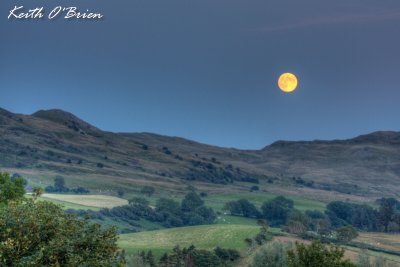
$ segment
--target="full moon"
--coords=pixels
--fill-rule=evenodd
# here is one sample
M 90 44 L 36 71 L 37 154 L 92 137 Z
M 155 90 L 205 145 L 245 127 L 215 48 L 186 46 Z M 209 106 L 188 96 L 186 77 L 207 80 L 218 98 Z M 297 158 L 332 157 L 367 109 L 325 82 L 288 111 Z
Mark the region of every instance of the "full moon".
M 281 90 L 286 93 L 290 93 L 294 91 L 296 88 L 298 84 L 298 82 L 297 78 L 294 74 L 290 73 L 285 73 L 280 76 L 278 81 L 278 85 Z

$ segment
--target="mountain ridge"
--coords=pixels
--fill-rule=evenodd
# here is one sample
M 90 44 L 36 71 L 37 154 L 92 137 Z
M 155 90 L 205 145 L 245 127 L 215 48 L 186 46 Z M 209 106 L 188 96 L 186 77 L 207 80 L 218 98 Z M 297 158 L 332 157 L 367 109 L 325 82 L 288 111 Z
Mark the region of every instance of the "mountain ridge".
M 71 113 L 56 109 L 39 111 L 29 115 L 16 114 L 0 108 L 0 168 L 55 175 L 57 173 L 68 176 L 85 178 L 87 183 L 98 182 L 99 177 L 107 177 L 107 181 L 101 181 L 109 184 L 122 183 L 127 187 L 134 187 L 141 184 L 152 183 L 165 186 L 186 186 L 192 183 L 200 183 L 204 186 L 213 185 L 228 185 L 237 188 L 249 188 L 254 183 L 270 188 L 285 188 L 289 190 L 328 191 L 355 195 L 380 194 L 397 196 L 400 188 L 400 132 L 390 131 L 380 131 L 343 140 L 285 141 L 278 141 L 258 150 L 244 150 L 207 145 L 180 137 L 172 137 L 149 133 L 116 133 L 103 131 L 82 120 Z

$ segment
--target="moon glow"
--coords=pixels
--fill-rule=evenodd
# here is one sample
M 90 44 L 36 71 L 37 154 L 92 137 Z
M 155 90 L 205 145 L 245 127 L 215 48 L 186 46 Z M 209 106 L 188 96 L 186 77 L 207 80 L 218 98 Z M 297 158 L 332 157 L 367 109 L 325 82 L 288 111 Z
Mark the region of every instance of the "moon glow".
M 278 81 L 278 85 L 281 90 L 286 93 L 290 93 L 294 91 L 296 88 L 298 84 L 298 82 L 297 78 L 294 74 L 290 73 L 285 73 L 280 76 Z

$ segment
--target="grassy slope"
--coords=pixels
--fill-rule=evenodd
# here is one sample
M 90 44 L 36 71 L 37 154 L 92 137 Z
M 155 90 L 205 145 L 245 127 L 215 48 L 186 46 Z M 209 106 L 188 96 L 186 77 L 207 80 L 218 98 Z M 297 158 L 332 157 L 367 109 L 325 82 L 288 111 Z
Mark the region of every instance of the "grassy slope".
M 197 248 L 208 249 L 212 249 L 218 246 L 229 248 L 241 249 L 245 247 L 245 243 L 243 241 L 245 238 L 255 236 L 259 231 L 259 227 L 255 225 L 216 225 L 209 225 L 186 227 L 168 229 L 130 234 L 124 234 L 120 236 L 119 245 L 129 253 L 133 253 L 140 250 L 147 250 L 151 249 L 158 256 L 165 252 L 169 252 L 174 246 L 179 245 L 182 247 L 187 247 L 194 244 Z
M 128 201 L 124 199 L 112 196 L 102 195 L 88 195 L 58 194 L 43 194 L 41 198 L 54 200 L 61 201 L 65 203 L 69 203 L 69 205 L 74 204 L 92 208 L 111 208 L 128 204 Z
M 117 190 L 122 189 L 129 193 L 138 192 L 143 185 L 152 185 L 161 190 L 180 193 L 187 185 L 194 185 L 210 194 L 230 191 L 241 192 L 248 190 L 252 185 L 238 183 L 224 185 L 206 184 L 205 180 L 218 180 L 224 171 L 237 180 L 245 177 L 260 178 L 260 188 L 272 192 L 278 189 L 285 190 L 287 194 L 302 194 L 319 199 L 326 197 L 337 199 L 353 198 L 359 196 L 372 200 L 382 196 L 397 196 L 400 186 L 400 182 L 397 178 L 400 173 L 400 134 L 393 132 L 380 132 L 348 140 L 301 142 L 278 142 L 263 149 L 254 151 L 222 148 L 198 143 L 180 138 L 143 133 L 129 134 L 120 134 L 101 131 L 70 114 L 59 110 L 41 111 L 32 116 L 15 114 L 0 109 L 0 167 L 13 172 L 22 172 L 32 185 L 48 186 L 55 175 L 63 175 L 70 187 L 78 185 L 87 187 L 93 191 L 100 190 L 105 194 L 116 194 Z M 312 188 L 302 186 L 291 178 L 300 176 L 307 182 L 315 182 Z M 333 191 L 320 190 L 316 188 L 329 188 Z M 195 182 L 186 179 L 197 178 Z M 164 148 L 168 147 L 168 154 Z
M 244 245 L 243 240 L 247 237 L 253 237 L 258 233 L 259 229 L 254 219 L 225 215 L 218 215 L 215 225 L 210 225 L 178 228 L 166 229 L 156 223 L 149 222 L 144 220 L 138 221 L 144 230 L 155 230 L 131 234 L 121 234 L 119 244 L 129 254 L 141 250 L 151 249 L 158 256 L 171 250 L 175 245 L 186 246 L 194 245 L 199 248 L 208 249 L 212 249 L 217 246 L 239 249 L 243 251 Z M 99 210 L 99 203 L 105 203 L 109 206 L 123 204 L 126 200 L 121 199 L 104 195 L 75 195 L 47 194 L 40 199 L 48 201 L 65 206 L 63 208 Z M 275 195 L 262 192 L 252 193 L 248 192 L 246 193 L 233 193 L 217 195 L 213 195 L 205 198 L 206 205 L 212 206 L 215 210 L 220 211 L 226 201 L 236 200 L 242 198 L 247 198 L 259 206 L 264 201 L 273 198 Z M 386 234 L 380 233 L 361 233 L 357 241 L 383 248 L 395 251 L 400 251 L 399 247 L 400 242 L 399 235 Z M 289 197 L 295 201 L 295 207 L 301 210 L 313 209 L 324 210 L 325 204 L 320 202 L 299 197 Z M 103 221 L 95 221 L 102 224 L 106 227 L 113 226 L 117 226 L 120 230 L 129 229 L 129 225 L 123 222 L 116 222 L 107 218 Z M 400 264 L 400 257 L 380 252 L 369 252 L 373 257 L 382 256 L 388 259 L 392 264 Z M 346 247 L 348 257 L 356 259 L 359 249 L 352 247 Z M 275 234 L 280 233 L 279 229 L 270 228 L 270 232 Z M 298 240 L 298 238 L 289 236 L 282 238 L 289 240 Z M 155 203 L 157 196 L 150 198 L 151 202 Z M 246 259 L 251 260 L 252 255 L 248 255 Z M 93 204 L 94 200 L 100 201 Z M 178 196 L 175 200 L 181 200 Z

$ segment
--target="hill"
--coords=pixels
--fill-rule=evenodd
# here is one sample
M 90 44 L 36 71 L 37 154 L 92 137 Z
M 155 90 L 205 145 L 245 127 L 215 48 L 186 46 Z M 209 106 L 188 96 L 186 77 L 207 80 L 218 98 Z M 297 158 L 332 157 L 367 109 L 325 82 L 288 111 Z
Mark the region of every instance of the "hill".
M 211 194 L 218 193 L 249 191 L 250 187 L 256 185 L 263 191 L 285 194 L 304 195 L 318 199 L 322 197 L 328 200 L 340 198 L 363 199 L 384 196 L 398 196 L 400 187 L 400 132 L 377 132 L 346 140 L 295 142 L 279 141 L 259 150 L 242 150 L 210 146 L 181 138 L 164 136 L 148 133 L 113 133 L 100 130 L 70 113 L 60 110 L 42 110 L 30 115 L 16 114 L 0 108 L 0 168 L 12 172 L 20 172 L 33 184 L 48 185 L 56 174 L 64 176 L 70 185 L 82 185 L 103 193 L 115 194 L 118 189 L 135 192 L 143 185 L 152 185 L 165 191 L 178 193 L 189 185 L 193 185 Z

